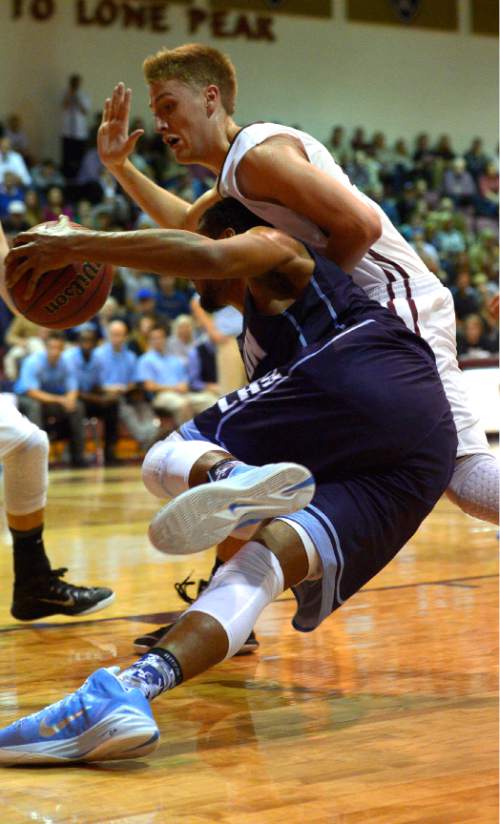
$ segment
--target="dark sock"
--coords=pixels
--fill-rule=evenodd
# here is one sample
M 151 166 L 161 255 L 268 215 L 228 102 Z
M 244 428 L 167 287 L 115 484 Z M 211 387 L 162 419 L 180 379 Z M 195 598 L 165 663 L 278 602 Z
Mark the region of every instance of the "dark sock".
M 25 581 L 48 573 L 51 569 L 49 560 L 46 555 L 42 536 L 43 530 L 43 525 L 26 531 L 21 531 L 10 528 L 13 539 L 14 571 L 15 579 L 15 583 L 19 584 Z
M 213 465 L 207 473 L 210 482 L 214 482 L 223 480 L 229 476 L 237 467 L 241 467 L 246 468 L 246 464 L 236 459 L 230 458 L 226 458 Z

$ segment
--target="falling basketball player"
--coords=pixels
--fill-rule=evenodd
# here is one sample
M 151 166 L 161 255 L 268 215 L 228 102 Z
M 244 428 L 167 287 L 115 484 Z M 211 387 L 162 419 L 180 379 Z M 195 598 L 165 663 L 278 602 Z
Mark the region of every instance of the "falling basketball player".
M 457 438 L 452 416 L 428 343 L 410 331 L 396 315 L 370 298 L 335 263 L 273 227 L 255 226 L 256 218 L 233 199 L 216 204 L 204 214 L 200 229 L 219 240 L 184 231 L 155 230 L 111 234 L 82 231 L 62 225 L 58 232 L 36 234 L 11 260 L 23 273 L 84 258 L 160 273 L 173 273 L 194 279 L 207 309 L 230 303 L 245 313 L 243 353 L 252 380 L 247 386 L 225 397 L 149 451 L 142 470 L 146 487 L 157 497 L 174 499 L 160 510 L 150 526 L 150 538 L 161 551 L 178 554 L 199 551 L 247 527 L 257 531 L 216 573 L 206 589 L 157 645 L 120 674 L 118 666 L 96 671 L 75 694 L 0 731 L 0 762 L 7 764 L 60 763 L 139 757 L 155 750 L 160 735 L 149 705 L 152 699 L 237 653 L 264 608 L 290 586 L 298 602 L 293 627 L 310 632 L 379 572 L 410 538 L 448 486 L 456 458 Z
M 31 621 L 57 614 L 71 616 L 87 614 L 105 608 L 114 600 L 114 593 L 106 587 L 90 588 L 74 585 L 62 580 L 67 568 L 52 569 L 45 551 L 43 537 L 44 519 L 48 482 L 48 439 L 46 433 L 21 414 L 13 403 L 4 396 L 0 395 L 0 458 L 4 472 L 4 493 L 7 522 L 12 536 L 14 561 L 14 586 L 11 610 L 13 617 L 22 621 Z M 4 262 L 9 249 L 3 230 L 0 224 L 0 296 L 12 311 L 16 312 L 4 284 Z

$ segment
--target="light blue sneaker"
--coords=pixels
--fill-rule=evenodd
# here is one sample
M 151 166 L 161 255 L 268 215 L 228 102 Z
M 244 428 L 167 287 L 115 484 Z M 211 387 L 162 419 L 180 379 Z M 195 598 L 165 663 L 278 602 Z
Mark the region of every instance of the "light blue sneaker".
M 133 758 L 148 754 L 157 748 L 159 741 L 159 731 L 147 700 L 139 689 L 125 690 L 115 673 L 119 667 L 101 668 L 91 675 L 78 690 L 46 708 L 15 722 L 0 732 L 0 764 L 6 765 L 62 763 Z
M 197 486 L 176 497 L 157 513 L 149 527 L 149 537 L 154 547 L 168 554 L 189 554 L 202 551 L 222 541 L 230 534 L 245 527 L 256 526 L 263 520 L 292 513 L 308 505 L 314 496 L 315 486 L 313 477 L 306 467 L 293 463 L 278 463 L 255 467 L 241 468 L 223 480 L 211 482 Z

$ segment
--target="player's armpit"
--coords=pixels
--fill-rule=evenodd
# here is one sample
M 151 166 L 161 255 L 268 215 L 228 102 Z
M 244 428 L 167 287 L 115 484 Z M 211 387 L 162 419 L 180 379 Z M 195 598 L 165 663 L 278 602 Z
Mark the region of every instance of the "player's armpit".
M 14 314 L 18 315 L 19 313 L 16 309 L 11 299 L 6 286 L 5 279 L 5 260 L 9 251 L 9 247 L 1 223 L 0 224 L 0 297 Z
M 381 221 L 375 210 L 354 194 L 344 185 L 310 163 L 295 145 L 282 142 L 267 141 L 251 149 L 239 163 L 237 176 L 239 190 L 250 199 L 277 203 L 287 207 L 315 223 L 328 237 L 326 254 L 346 271 L 351 271 L 381 234 Z

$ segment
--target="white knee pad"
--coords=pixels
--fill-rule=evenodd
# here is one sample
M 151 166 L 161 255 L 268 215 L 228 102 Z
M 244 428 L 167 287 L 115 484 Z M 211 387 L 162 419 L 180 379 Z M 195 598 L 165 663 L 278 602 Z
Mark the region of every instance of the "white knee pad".
M 213 450 L 224 452 L 218 445 L 203 440 L 186 440 L 177 432 L 173 432 L 164 440 L 154 444 L 145 457 L 142 468 L 142 477 L 145 486 L 150 493 L 159 498 L 175 497 L 188 489 L 188 481 L 190 472 L 193 466 L 202 455 Z
M 6 511 L 13 515 L 26 515 L 44 508 L 46 503 L 48 483 L 48 438 L 45 432 L 36 428 L 23 443 L 3 458 L 4 470 L 4 490 Z
M 495 524 L 499 524 L 499 498 L 500 466 L 494 455 L 485 453 L 466 456 L 458 460 L 447 492 L 449 498 L 461 508 L 466 514 Z
M 222 565 L 213 577 L 209 585 L 186 612 L 201 612 L 214 617 L 223 628 L 228 638 L 228 649 L 225 659 L 230 658 L 239 650 L 252 630 L 262 610 L 284 591 L 284 576 L 278 559 L 268 548 L 254 540 L 244 545 L 233 558 Z

